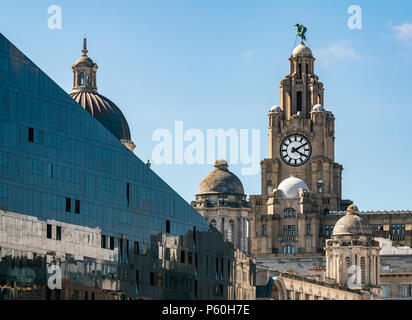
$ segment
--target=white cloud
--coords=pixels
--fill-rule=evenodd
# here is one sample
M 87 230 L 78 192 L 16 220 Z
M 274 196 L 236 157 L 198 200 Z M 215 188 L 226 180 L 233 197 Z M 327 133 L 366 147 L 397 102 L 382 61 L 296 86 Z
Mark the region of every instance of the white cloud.
M 361 57 L 356 51 L 348 42 L 339 42 L 332 45 L 325 49 L 320 49 L 315 52 L 315 56 L 321 64 L 328 65 L 343 61 L 352 60 L 360 60 Z
M 253 58 L 256 53 L 256 50 L 254 49 L 250 49 L 252 50 L 247 50 L 249 51 L 245 52 L 243 56 L 244 60 L 249 61 Z
M 403 23 L 403 24 L 396 26 L 391 26 L 391 27 L 395 32 L 395 34 L 396 38 L 404 42 L 411 43 L 412 43 L 412 23 Z

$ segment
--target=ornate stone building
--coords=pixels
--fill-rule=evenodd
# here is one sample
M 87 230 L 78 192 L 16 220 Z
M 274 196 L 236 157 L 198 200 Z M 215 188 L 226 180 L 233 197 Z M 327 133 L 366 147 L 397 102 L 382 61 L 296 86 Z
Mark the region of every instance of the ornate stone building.
M 381 279 L 385 279 L 385 294 L 389 297 L 395 296 L 412 297 L 412 282 L 397 282 L 385 271 L 381 277 L 379 246 L 373 237 L 388 239 L 395 246 L 412 246 L 412 211 L 357 212 L 351 205 L 352 201 L 342 199 L 342 165 L 335 161 L 335 118 L 332 112 L 324 106 L 324 88 L 315 72 L 315 59 L 310 49 L 302 42 L 293 51 L 290 57 L 290 73 L 280 82 L 280 106 L 271 107 L 268 115 L 269 125 L 269 156 L 261 162 L 261 194 L 246 197 L 241 181 L 228 171 L 226 161 L 218 160 L 213 171 L 202 182 L 192 206 L 238 247 L 255 258 L 259 268 L 258 279 L 266 267 L 272 274 L 278 273 L 276 283 L 284 282 L 283 293 L 277 297 L 302 298 L 305 294 L 315 299 L 354 299 L 375 298 L 380 294 L 379 287 Z M 322 293 L 293 291 L 289 286 L 299 279 L 301 281 L 315 281 L 315 287 L 305 286 Z M 348 281 L 350 272 L 359 270 L 361 275 L 354 279 L 362 280 L 359 291 L 341 287 Z M 397 263 L 395 268 L 404 276 L 402 281 L 409 281 L 409 274 L 401 263 Z M 299 272 L 286 272 L 285 267 L 293 265 Z M 385 261 L 391 261 L 392 257 L 387 256 Z M 246 221 L 247 229 L 241 222 Z M 348 270 L 353 266 L 356 270 Z
M 373 231 L 367 220 L 360 216 L 356 206 L 352 205 L 348 207 L 348 213 L 340 219 L 335 225 L 332 237 L 326 241 L 326 259 L 327 271 L 326 276 L 335 280 L 338 285 L 345 285 L 351 282 L 360 289 L 369 289 L 376 295 L 380 295 L 380 280 L 379 276 L 380 270 L 380 260 L 379 253 L 381 249 L 378 241 L 374 241 Z
M 244 252 L 252 254 L 252 233 L 254 229 L 254 215 L 245 196 L 243 185 L 238 177 L 228 170 L 228 165 L 225 159 L 220 159 L 215 162 L 214 169 L 202 181 L 199 186 L 195 201 L 192 202 L 192 206 L 200 213 L 219 231 L 223 234 L 225 239 L 231 242 Z
M 336 223 L 333 233 L 332 238 L 326 241 L 326 270 L 322 268 L 313 268 L 307 276 L 298 275 L 290 269 L 285 272 L 274 271 L 261 266 L 258 271 L 258 282 L 264 285 L 257 286 L 257 298 L 262 299 L 289 300 L 370 300 L 381 299 L 380 274 L 380 260 L 379 253 L 381 249 L 378 241 L 374 240 L 372 228 L 364 218 L 360 217 L 356 206 L 350 205 L 347 214 Z

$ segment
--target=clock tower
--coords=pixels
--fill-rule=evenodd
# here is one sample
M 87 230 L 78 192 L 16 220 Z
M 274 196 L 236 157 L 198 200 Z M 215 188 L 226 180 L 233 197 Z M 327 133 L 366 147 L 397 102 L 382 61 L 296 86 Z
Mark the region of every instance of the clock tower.
M 315 60 L 310 49 L 302 42 L 293 51 L 290 59 L 290 73 L 280 82 L 280 106 L 272 107 L 269 113 L 269 157 L 261 162 L 262 182 L 262 200 L 267 199 L 271 192 L 278 188 L 279 184 L 292 175 L 304 181 L 308 187 L 317 212 L 325 212 L 341 209 L 341 179 L 343 167 L 335 162 L 334 151 L 335 134 L 334 127 L 335 116 L 324 107 L 324 89 L 323 84 L 315 73 Z

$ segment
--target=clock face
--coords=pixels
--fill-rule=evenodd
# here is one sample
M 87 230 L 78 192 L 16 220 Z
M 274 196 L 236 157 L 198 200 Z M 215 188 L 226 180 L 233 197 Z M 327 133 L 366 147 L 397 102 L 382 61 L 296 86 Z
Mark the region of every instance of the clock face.
M 284 139 L 280 147 L 280 154 L 283 161 L 287 164 L 291 166 L 300 166 L 306 163 L 310 158 L 312 152 L 312 148 L 309 140 L 303 136 L 298 134 L 294 134 L 289 136 Z

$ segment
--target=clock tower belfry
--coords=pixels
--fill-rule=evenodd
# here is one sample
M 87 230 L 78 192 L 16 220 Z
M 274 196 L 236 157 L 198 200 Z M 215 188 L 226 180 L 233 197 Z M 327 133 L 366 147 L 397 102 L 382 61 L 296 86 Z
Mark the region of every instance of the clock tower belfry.
M 314 201 L 313 208 L 317 211 L 324 212 L 341 209 L 341 176 L 343 167 L 334 161 L 334 144 L 335 140 L 334 131 L 334 115 L 324 107 L 324 89 L 323 84 L 315 73 L 315 60 L 310 49 L 302 41 L 293 51 L 290 59 L 290 73 L 280 82 L 280 106 L 273 106 L 269 113 L 269 157 L 261 162 L 262 182 L 262 200 L 269 197 L 270 193 L 278 188 L 279 184 L 292 175 L 304 181 L 307 185 Z

